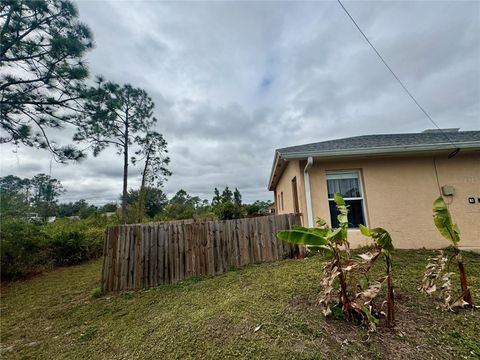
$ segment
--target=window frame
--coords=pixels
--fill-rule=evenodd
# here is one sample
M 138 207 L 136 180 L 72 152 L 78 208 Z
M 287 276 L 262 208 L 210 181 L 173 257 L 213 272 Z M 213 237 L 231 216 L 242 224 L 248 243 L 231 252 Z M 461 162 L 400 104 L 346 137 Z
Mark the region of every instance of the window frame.
M 299 202 L 297 184 L 297 180 L 296 176 L 294 176 L 291 181 L 292 189 L 292 195 L 293 201 L 294 213 L 299 214 L 300 212 L 300 206 Z
M 361 200 L 362 205 L 363 217 L 365 222 L 364 226 L 368 227 L 369 225 L 366 206 L 365 201 L 365 193 L 363 183 L 361 169 L 352 169 L 344 170 L 327 170 L 326 173 L 327 198 L 328 204 L 335 199 L 329 197 L 328 186 L 328 180 L 336 180 L 331 178 L 332 175 L 345 174 L 356 174 L 359 184 L 360 197 L 344 197 L 344 201 L 355 200 Z M 359 230 L 359 227 L 354 227 L 352 228 L 348 228 L 348 230 Z M 331 213 L 330 216 L 331 218 Z

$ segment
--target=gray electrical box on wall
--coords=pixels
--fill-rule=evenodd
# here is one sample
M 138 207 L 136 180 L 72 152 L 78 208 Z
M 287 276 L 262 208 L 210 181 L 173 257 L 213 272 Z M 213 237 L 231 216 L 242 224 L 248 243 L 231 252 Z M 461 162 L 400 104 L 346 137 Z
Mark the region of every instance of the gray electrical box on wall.
M 442 185 L 442 194 L 445 196 L 453 196 L 455 192 L 455 190 L 453 186 L 448 185 L 444 185 L 443 187 Z

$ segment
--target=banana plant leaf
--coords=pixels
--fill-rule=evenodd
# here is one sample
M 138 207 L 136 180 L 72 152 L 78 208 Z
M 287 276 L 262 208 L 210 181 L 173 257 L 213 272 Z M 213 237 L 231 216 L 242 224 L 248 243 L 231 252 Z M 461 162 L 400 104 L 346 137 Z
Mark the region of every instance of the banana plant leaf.
M 314 246 L 318 250 L 328 257 L 334 256 L 335 252 L 330 245 L 329 241 L 324 234 L 327 233 L 327 237 L 330 232 L 329 229 L 309 228 L 302 228 L 298 226 L 293 229 L 289 230 L 285 230 L 277 232 L 277 238 L 294 244 L 303 245 Z
M 460 233 L 459 229 L 457 225 L 453 223 L 450 213 L 442 197 L 440 195 L 434 202 L 433 210 L 434 212 L 434 221 L 435 225 L 441 234 L 448 240 L 449 240 L 456 246 L 460 239 Z
M 379 227 L 371 229 L 361 224 L 359 225 L 361 233 L 366 236 L 371 237 L 380 248 L 383 254 L 390 255 L 394 249 L 392 240 L 390 234 L 384 229 Z
M 344 234 L 344 229 L 340 228 L 335 228 L 337 229 L 329 230 L 329 231 L 327 235 L 325 236 L 326 238 L 327 239 L 332 242 L 335 242 L 339 240 L 343 240 L 345 239 Z
M 302 245 L 324 246 L 329 244 L 329 241 L 324 237 L 314 233 L 309 229 L 296 229 L 288 230 L 284 230 L 277 232 L 277 238 L 292 243 Z
M 336 192 L 334 194 L 334 199 L 338 213 L 337 217 L 341 231 L 340 237 L 343 239 L 347 239 L 348 219 L 348 208 L 343 198 L 340 193 Z
M 331 230 L 326 228 L 306 228 L 298 225 L 294 225 L 293 228 L 293 230 L 298 230 L 311 233 L 321 237 L 325 237 L 326 238 L 331 232 Z

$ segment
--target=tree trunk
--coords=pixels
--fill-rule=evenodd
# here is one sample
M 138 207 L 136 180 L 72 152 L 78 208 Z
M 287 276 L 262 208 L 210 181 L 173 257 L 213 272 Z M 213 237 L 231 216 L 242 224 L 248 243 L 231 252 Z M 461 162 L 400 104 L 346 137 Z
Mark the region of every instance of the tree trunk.
M 344 312 L 346 313 L 348 318 L 350 318 L 351 314 L 351 306 L 347 291 L 347 286 L 345 276 L 342 270 L 338 255 L 336 255 L 336 265 L 338 269 L 339 273 L 340 293 L 340 298 L 343 308 Z
M 392 275 L 392 266 L 390 257 L 386 257 L 387 275 L 387 320 L 388 326 L 393 326 L 393 322 L 395 321 L 395 314 L 394 293 Z
M 458 264 L 460 275 L 461 290 L 463 295 L 463 299 L 469 306 L 473 306 L 473 301 L 471 293 L 469 288 L 468 287 L 467 279 L 465 269 L 463 262 L 463 260 L 460 254 L 458 254 L 457 257 Z
M 137 215 L 137 220 L 140 224 L 143 221 L 144 207 L 145 200 L 146 196 L 145 189 L 146 177 L 148 169 L 150 156 L 150 152 L 148 152 L 146 158 L 144 168 L 142 175 L 141 187 L 140 187 L 138 204 Z
M 124 147 L 123 151 L 124 155 L 123 181 L 122 204 L 122 223 L 125 224 L 127 220 L 127 196 L 128 166 L 129 161 L 128 154 L 128 139 L 129 134 L 128 132 L 129 128 L 128 117 L 128 109 L 127 111 L 125 124 L 124 139 Z

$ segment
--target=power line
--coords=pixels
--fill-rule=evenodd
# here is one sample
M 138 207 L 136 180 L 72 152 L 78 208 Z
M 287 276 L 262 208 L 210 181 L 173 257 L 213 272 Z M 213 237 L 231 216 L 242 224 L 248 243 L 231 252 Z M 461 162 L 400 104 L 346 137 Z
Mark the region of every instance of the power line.
M 350 19 L 371 47 L 379 58 L 401 86 L 408 95 L 436 128 L 438 129 L 453 146 L 457 148 L 456 150 L 449 155 L 449 157 L 453 157 L 459 150 L 451 139 L 438 125 L 427 112 L 420 104 L 405 85 L 391 68 L 383 57 L 378 51 L 368 38 L 348 11 L 342 3 L 341 0 L 336 0 Z

